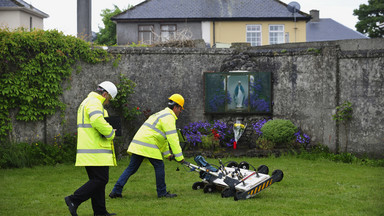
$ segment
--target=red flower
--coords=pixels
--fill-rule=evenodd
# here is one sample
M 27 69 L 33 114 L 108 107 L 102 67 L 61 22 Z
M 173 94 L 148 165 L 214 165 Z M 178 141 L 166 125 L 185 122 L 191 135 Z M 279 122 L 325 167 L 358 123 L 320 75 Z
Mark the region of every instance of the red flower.
M 212 133 L 213 134 L 215 139 L 218 140 L 219 140 L 220 136 L 221 135 L 217 133 L 216 129 L 211 129 Z
M 139 110 L 141 108 L 138 107 L 135 109 Z

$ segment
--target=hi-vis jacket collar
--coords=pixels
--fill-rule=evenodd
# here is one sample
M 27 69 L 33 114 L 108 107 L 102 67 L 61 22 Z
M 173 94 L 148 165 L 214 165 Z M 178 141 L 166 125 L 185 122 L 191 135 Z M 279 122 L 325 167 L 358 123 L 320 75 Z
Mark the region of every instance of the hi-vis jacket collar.
M 90 92 L 88 95 L 88 97 L 94 97 L 100 100 L 102 104 L 103 104 L 106 99 L 107 98 L 105 98 L 101 95 L 95 92 Z
M 168 107 L 164 108 L 166 109 L 173 115 L 176 120 L 178 119 L 176 115 L 173 111 L 173 110 Z

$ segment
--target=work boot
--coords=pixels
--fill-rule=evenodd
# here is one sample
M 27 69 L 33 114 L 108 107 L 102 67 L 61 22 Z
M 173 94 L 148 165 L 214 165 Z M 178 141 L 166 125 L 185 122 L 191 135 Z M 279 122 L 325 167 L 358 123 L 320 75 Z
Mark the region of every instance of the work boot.
M 172 194 L 168 191 L 165 195 L 159 196 L 159 198 L 165 197 L 166 198 L 172 198 L 177 197 L 177 194 Z
M 110 198 L 122 198 L 122 194 L 114 193 L 116 192 L 111 192 L 109 195 Z
M 74 204 L 71 200 L 69 196 L 67 196 L 66 198 L 65 196 L 65 201 L 72 216 L 78 216 L 77 211 L 78 206 Z

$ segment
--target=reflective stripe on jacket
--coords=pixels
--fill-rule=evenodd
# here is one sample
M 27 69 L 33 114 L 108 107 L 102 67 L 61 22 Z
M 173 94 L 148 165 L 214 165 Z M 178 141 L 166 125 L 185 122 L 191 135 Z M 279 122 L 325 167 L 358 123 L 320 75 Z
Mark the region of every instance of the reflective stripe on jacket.
M 115 136 L 115 133 L 112 127 L 103 117 L 108 117 L 108 112 L 103 107 L 103 103 L 106 99 L 95 92 L 91 92 L 85 100 L 81 104 L 78 109 L 77 118 L 77 128 L 78 132 L 77 147 L 76 162 L 75 166 L 116 166 L 116 159 L 113 144 L 113 140 Z
M 169 145 L 170 146 L 177 161 L 180 161 L 184 159 L 180 145 L 178 135 L 176 129 L 176 123 L 177 117 L 171 109 L 167 108 L 161 111 L 150 116 L 140 128 L 134 137 L 128 148 L 127 152 L 147 157 L 156 159 L 163 160 L 163 157 L 168 158 L 171 154 L 169 149 Z

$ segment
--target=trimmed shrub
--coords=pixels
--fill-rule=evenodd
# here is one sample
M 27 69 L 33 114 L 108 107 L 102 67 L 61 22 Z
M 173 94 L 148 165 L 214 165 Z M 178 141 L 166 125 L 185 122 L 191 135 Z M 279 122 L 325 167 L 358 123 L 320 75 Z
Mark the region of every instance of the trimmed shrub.
M 271 120 L 265 123 L 261 129 L 262 134 L 262 138 L 275 143 L 277 145 L 282 145 L 290 142 L 295 139 L 295 134 L 298 130 L 296 126 L 289 120 L 277 119 L 273 120 Z

